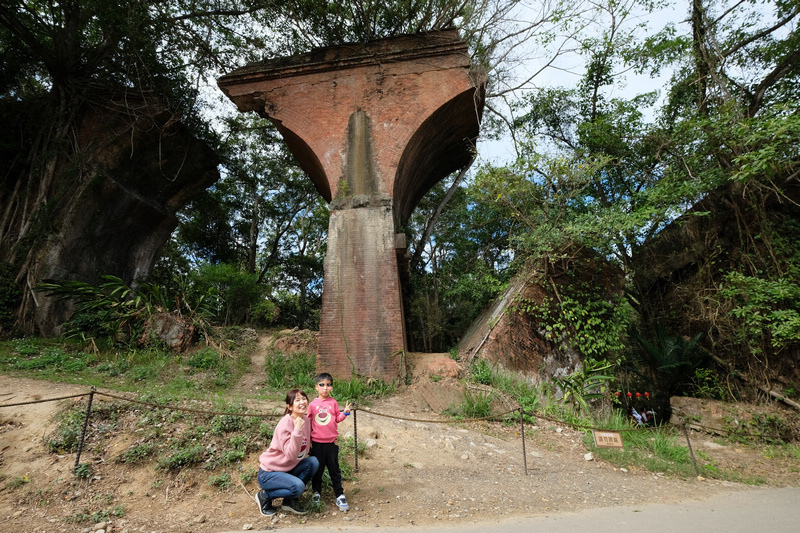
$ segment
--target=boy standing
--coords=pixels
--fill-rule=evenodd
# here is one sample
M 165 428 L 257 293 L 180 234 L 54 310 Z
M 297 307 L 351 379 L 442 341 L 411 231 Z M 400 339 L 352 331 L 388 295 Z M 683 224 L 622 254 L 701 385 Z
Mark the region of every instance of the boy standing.
M 310 454 L 318 459 L 319 467 L 312 479 L 313 501 L 319 502 L 324 470 L 327 466 L 336 499 L 336 504 L 340 511 L 348 511 L 349 507 L 343 492 L 341 474 L 338 459 L 338 423 L 342 422 L 350 413 L 350 404 L 347 403 L 344 410 L 340 411 L 337 401 L 331 396 L 333 379 L 329 373 L 320 373 L 316 378 L 316 386 L 318 397 L 311 402 L 308 408 L 308 416 L 311 421 L 311 434 L 312 446 Z

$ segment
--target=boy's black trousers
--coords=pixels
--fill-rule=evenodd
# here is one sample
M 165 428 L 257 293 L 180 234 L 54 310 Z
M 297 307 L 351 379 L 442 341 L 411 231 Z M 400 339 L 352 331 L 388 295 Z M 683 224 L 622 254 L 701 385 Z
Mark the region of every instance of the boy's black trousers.
M 329 443 L 320 443 L 312 441 L 312 447 L 309 454 L 319 459 L 319 467 L 312 479 L 312 491 L 321 493 L 323 472 L 326 467 L 327 467 L 335 495 L 337 497 L 343 494 L 341 473 L 338 460 L 339 448 L 335 442 Z

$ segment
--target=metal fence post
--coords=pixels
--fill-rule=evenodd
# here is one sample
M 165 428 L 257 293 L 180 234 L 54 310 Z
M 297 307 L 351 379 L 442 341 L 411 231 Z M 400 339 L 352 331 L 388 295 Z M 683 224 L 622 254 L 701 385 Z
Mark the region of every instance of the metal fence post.
M 357 425 L 357 406 L 353 408 L 354 437 L 354 442 L 355 472 L 359 472 L 358 463 L 358 448 Z
M 83 446 L 87 428 L 90 416 L 94 393 L 95 393 L 97 387 L 92 387 L 89 395 L 87 408 L 81 432 L 80 439 L 78 443 L 78 447 L 76 457 L 73 473 L 77 474 L 77 470 L 80 462 L 80 458 Z
M 525 475 L 528 475 L 526 446 L 525 439 L 524 415 L 524 411 L 521 406 L 519 409 L 519 416 L 520 420 L 522 441 L 523 457 Z
M 700 472 L 697 463 L 692 447 L 689 437 L 687 426 L 684 421 L 683 428 L 688 447 L 692 461 L 694 465 L 695 470 L 698 477 L 700 476 Z

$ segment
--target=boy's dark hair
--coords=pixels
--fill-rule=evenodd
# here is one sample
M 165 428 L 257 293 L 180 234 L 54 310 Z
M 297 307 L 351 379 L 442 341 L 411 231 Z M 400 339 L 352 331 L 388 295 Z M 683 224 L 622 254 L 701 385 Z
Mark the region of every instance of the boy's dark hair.
M 318 383 L 324 380 L 329 380 L 332 386 L 333 382 L 333 377 L 328 373 L 321 373 L 317 375 L 315 379 L 315 383 Z

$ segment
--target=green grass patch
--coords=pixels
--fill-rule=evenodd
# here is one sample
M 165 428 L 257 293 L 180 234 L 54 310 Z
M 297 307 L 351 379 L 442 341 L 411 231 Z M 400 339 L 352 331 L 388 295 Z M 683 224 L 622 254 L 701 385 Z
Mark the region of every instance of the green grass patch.
M 253 343 L 233 350 L 230 355 L 222 356 L 212 348 L 204 347 L 185 356 L 185 360 L 171 351 L 160 347 L 133 348 L 108 346 L 99 351 L 95 344 L 72 339 L 51 339 L 23 338 L 0 342 L 0 371 L 8 374 L 60 382 L 102 387 L 122 391 L 135 391 L 141 394 L 154 393 L 183 399 L 203 398 L 210 392 L 224 392 L 231 389 L 250 365 L 250 353 L 255 347 Z
M 634 466 L 654 472 L 661 472 L 671 476 L 683 478 L 696 477 L 696 472 L 687 447 L 679 445 L 679 435 L 671 429 L 663 428 L 658 430 L 640 431 L 628 431 L 621 433 L 625 449 L 603 448 L 593 448 L 591 433 L 585 436 L 586 445 L 591 447 L 596 456 L 620 468 L 630 468 Z

